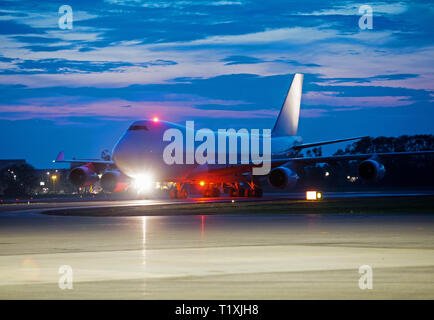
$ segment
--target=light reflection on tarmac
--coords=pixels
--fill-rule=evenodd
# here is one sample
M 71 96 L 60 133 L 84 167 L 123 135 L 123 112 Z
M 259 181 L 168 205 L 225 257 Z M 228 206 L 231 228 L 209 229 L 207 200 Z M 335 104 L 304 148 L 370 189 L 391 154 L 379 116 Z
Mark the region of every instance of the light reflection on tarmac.
M 0 215 L 0 299 L 7 299 L 264 299 L 376 299 L 381 298 L 410 299 L 434 299 L 434 215 L 405 214 L 393 215 L 358 214 L 344 215 L 235 215 L 124 217 L 75 217 L 49 216 L 28 212 Z M 367 264 L 374 269 L 374 286 L 373 290 L 360 290 L 358 267 Z M 60 290 L 58 268 L 64 264 L 73 267 L 74 290 Z

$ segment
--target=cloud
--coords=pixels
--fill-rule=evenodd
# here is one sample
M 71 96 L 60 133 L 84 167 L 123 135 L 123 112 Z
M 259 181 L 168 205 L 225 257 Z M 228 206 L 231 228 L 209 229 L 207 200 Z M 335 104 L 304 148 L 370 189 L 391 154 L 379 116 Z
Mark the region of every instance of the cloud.
M 254 57 L 244 56 L 230 56 L 220 60 L 227 63 L 224 64 L 228 65 L 243 64 L 251 64 L 267 62 L 265 60 Z
M 61 41 L 61 39 L 59 38 L 50 37 L 36 36 L 33 35 L 29 36 L 14 36 L 13 38 L 18 41 L 20 42 L 36 44 L 52 44 Z
M 199 78 L 180 79 L 178 82 L 162 84 L 134 85 L 120 88 L 66 87 L 31 88 L 23 86 L 0 86 L 0 93 L 7 103 L 0 104 L 0 118 L 25 119 L 39 117 L 46 119 L 89 116 L 122 120 L 149 117 L 156 111 L 161 117 L 170 120 L 204 117 L 221 117 L 232 119 L 251 117 L 260 118 L 274 118 L 278 112 L 288 90 L 292 75 L 267 76 L 263 77 L 252 74 L 232 74 L 205 79 Z M 315 109 L 318 111 L 303 111 L 302 116 L 325 116 L 337 112 L 373 108 L 409 106 L 416 103 L 432 104 L 432 92 L 424 90 L 372 86 L 342 85 L 333 82 L 334 79 L 322 79 L 316 74 L 306 74 L 302 102 L 302 111 Z M 409 75 L 390 75 L 391 78 L 404 78 Z M 323 80 L 332 84 L 326 85 L 320 84 Z
M 376 3 L 353 4 L 347 3 L 344 5 L 339 5 L 325 9 L 308 13 L 300 12 L 301 15 L 311 15 L 315 16 L 320 15 L 330 15 L 334 16 L 351 15 L 359 15 L 359 8 L 363 5 L 370 5 L 373 9 L 373 11 L 376 15 L 381 14 L 388 14 L 390 15 L 401 14 L 407 11 L 408 7 L 404 2 L 386 3 L 388 2 L 374 2 Z
M 285 42 L 293 44 L 304 44 L 318 40 L 322 40 L 336 36 L 336 32 L 332 30 L 321 29 L 317 28 L 307 28 L 296 27 L 292 28 L 281 28 L 257 32 L 249 33 L 238 35 L 210 36 L 203 39 L 190 41 L 184 44 L 185 45 L 193 46 L 214 45 L 239 45 L 262 44 L 277 42 Z
M 77 73 L 84 73 L 107 72 L 111 71 L 116 72 L 125 72 L 126 68 L 131 67 L 148 68 L 149 66 L 164 65 L 174 65 L 178 64 L 174 61 L 158 59 L 153 61 L 135 63 L 116 61 L 87 61 L 60 59 L 40 59 L 38 60 L 10 60 L 6 62 L 10 62 L 13 61 L 9 68 L 1 70 L 0 74 L 56 74 L 60 73 L 64 74 Z
M 226 65 L 249 64 L 265 63 L 269 62 L 270 63 L 280 63 L 289 64 L 295 66 L 318 67 L 319 67 L 319 65 L 314 63 L 302 63 L 298 61 L 281 57 L 277 59 L 268 60 L 266 59 L 261 59 L 256 57 L 246 56 L 241 56 L 238 55 L 234 56 L 230 56 L 220 60 L 227 63 L 224 64 Z
M 73 49 L 73 47 L 69 45 L 56 45 L 52 46 L 42 45 L 33 45 L 29 46 L 25 46 L 22 48 L 25 48 L 35 52 L 43 51 L 48 52 L 58 51 L 65 50 L 69 50 Z
M 339 96 L 337 95 L 324 94 L 323 92 L 311 92 L 304 94 L 303 99 L 304 104 L 309 105 L 317 105 L 339 107 L 353 107 L 353 111 L 355 106 L 359 109 L 365 107 L 393 107 L 409 105 L 415 103 L 412 101 L 410 96 L 380 96 L 382 97 L 374 96 L 352 97 Z M 340 109 L 337 111 L 344 110 L 345 109 Z
M 347 82 L 354 83 L 368 83 L 379 80 L 403 80 L 407 79 L 416 78 L 420 75 L 416 74 L 391 74 L 389 75 L 378 75 L 370 77 L 362 78 L 335 78 L 331 80 L 335 83 L 343 83 Z
M 0 20 L 0 34 L 14 35 L 23 34 L 33 34 L 42 33 L 43 31 L 36 28 L 33 28 L 26 24 L 21 23 L 13 21 Z

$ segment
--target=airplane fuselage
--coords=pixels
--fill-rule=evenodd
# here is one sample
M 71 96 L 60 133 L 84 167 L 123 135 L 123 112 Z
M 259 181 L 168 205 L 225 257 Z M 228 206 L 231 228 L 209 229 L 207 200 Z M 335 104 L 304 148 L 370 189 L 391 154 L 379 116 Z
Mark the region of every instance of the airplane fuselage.
M 146 172 L 152 172 L 157 181 L 175 181 L 184 179 L 195 170 L 201 170 L 205 171 L 215 168 L 227 167 L 233 165 L 246 164 L 245 150 L 253 151 L 249 146 L 249 137 L 253 136 L 252 132 L 244 132 L 232 130 L 226 132 L 227 143 L 223 146 L 218 143 L 222 135 L 220 131 L 212 131 L 212 139 L 216 149 L 215 153 L 205 164 L 197 161 L 197 151 L 206 139 L 199 140 L 197 135 L 199 131 L 194 128 L 164 121 L 142 120 L 132 124 L 113 149 L 113 159 L 120 170 L 126 175 L 133 178 Z M 256 135 L 259 140 L 259 153 L 263 155 L 266 138 L 270 139 L 270 158 L 287 157 L 294 145 L 301 144 L 301 137 L 294 136 L 273 137 L 269 134 L 264 135 L 263 131 Z M 171 129 L 177 131 L 182 135 L 181 146 L 176 151 L 182 153 L 177 162 L 168 164 L 164 157 L 169 144 L 175 139 L 164 141 L 165 132 Z M 218 160 L 223 160 L 217 153 L 225 154 L 225 164 Z M 255 159 L 251 156 L 247 160 L 248 164 Z M 232 162 L 235 157 L 237 162 Z

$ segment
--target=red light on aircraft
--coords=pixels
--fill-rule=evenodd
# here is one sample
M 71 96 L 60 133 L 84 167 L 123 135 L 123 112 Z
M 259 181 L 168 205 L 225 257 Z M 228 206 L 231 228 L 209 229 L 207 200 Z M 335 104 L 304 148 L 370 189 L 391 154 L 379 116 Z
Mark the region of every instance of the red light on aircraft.
M 159 118 L 158 117 L 154 117 L 153 120 L 153 122 L 158 122 L 159 120 Z

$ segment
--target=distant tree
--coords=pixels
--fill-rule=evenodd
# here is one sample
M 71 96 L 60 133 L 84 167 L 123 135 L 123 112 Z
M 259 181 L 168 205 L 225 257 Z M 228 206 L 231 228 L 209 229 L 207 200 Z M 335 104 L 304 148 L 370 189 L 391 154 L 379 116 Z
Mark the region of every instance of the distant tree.
M 386 176 L 380 183 L 385 186 L 420 186 L 433 185 L 434 181 L 434 168 L 432 156 L 413 156 L 409 157 L 387 157 L 380 159 L 386 168 Z M 377 137 L 375 138 L 369 137 L 361 139 L 349 145 L 343 150 L 338 150 L 334 155 L 376 153 L 403 152 L 434 150 L 434 135 L 403 135 L 398 137 Z M 349 166 L 345 169 L 349 172 L 354 171 L 359 162 L 349 162 Z M 346 175 L 341 171 L 340 177 Z M 345 168 L 344 164 L 341 168 Z
M 318 148 L 313 148 L 312 151 L 315 156 L 318 157 L 322 156 L 322 148 L 320 147 L 316 147 Z
M 334 155 L 352 154 L 371 153 L 396 152 L 415 151 L 434 150 L 434 135 L 415 135 L 411 136 L 405 135 L 397 137 L 385 137 L 381 136 L 375 138 L 369 137 L 361 139 L 347 146 L 345 150 L 339 149 Z
M 27 195 L 32 193 L 37 186 L 39 180 L 34 168 L 27 164 L 22 165 L 15 165 L 5 168 L 0 171 L 0 189 L 5 196 L 14 196 Z
M 420 187 L 434 186 L 434 157 L 430 155 L 423 156 L 385 157 L 378 159 L 386 167 L 386 175 L 381 181 L 364 181 L 360 179 L 353 180 L 351 177 L 358 177 L 358 168 L 361 161 L 357 160 L 353 161 L 331 161 L 327 163 L 318 165 L 309 165 L 300 167 L 298 171 L 300 180 L 297 186 L 300 190 L 305 190 L 309 188 L 321 188 L 324 190 L 329 190 L 338 189 L 342 190 L 369 189 L 373 187 L 385 188 Z M 343 149 L 338 150 L 334 155 L 348 155 L 372 153 L 404 152 L 417 151 L 434 150 L 434 135 L 403 135 L 398 137 L 368 137 L 357 141 L 348 145 Z M 319 156 L 323 155 L 321 151 L 314 148 L 306 152 L 306 157 Z
M 318 148 L 313 148 L 306 151 L 306 156 L 309 157 L 318 157 L 322 156 L 322 151 L 321 147 L 316 147 Z

